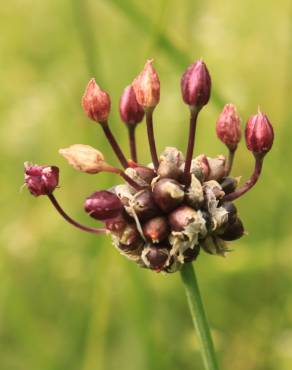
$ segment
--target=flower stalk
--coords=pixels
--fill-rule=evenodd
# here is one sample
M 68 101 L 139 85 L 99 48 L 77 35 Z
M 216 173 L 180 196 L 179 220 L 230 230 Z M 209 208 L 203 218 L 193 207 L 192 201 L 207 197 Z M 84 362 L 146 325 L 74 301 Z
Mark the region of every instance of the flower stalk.
M 181 270 L 181 277 L 184 285 L 187 298 L 192 319 L 196 332 L 200 342 L 201 349 L 205 370 L 219 370 L 212 339 L 209 327 L 204 309 L 202 300 L 195 272 L 191 263 L 185 264 Z
M 155 170 L 157 170 L 159 165 L 159 162 L 157 154 L 156 145 L 154 136 L 153 123 L 153 110 L 154 109 L 150 108 L 146 110 L 146 117 L 147 131 L 149 144 L 152 161 L 154 166 Z
M 107 122 L 102 125 L 102 127 L 103 131 L 109 142 L 112 148 L 115 153 L 121 164 L 125 169 L 128 167 L 128 163 L 126 158 L 125 157 L 112 132 Z

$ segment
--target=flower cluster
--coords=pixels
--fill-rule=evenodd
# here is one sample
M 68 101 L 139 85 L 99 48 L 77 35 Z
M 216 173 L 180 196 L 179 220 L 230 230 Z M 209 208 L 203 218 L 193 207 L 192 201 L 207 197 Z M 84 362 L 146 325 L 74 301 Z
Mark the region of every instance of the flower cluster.
M 168 147 L 158 156 L 155 142 L 153 124 L 153 112 L 160 99 L 160 80 L 151 60 L 147 60 L 143 70 L 124 91 L 120 100 L 120 115 L 128 130 L 131 158 L 127 160 L 108 124 L 111 105 L 110 96 L 97 85 L 94 79 L 89 82 L 82 99 L 83 110 L 89 118 L 99 124 L 123 168 L 119 169 L 107 163 L 101 152 L 87 145 L 75 144 L 58 152 L 78 171 L 94 174 L 101 172 L 110 172 L 121 176 L 124 182 L 110 189 L 95 192 L 86 199 L 84 207 L 89 216 L 104 223 L 104 228 L 88 227 L 80 224 L 67 215 L 57 201 L 53 193 L 58 184 L 59 169 L 54 166 L 36 166 L 25 163 L 25 182 L 29 190 L 34 196 L 47 195 L 58 212 L 70 223 L 81 230 L 93 233 L 110 233 L 114 246 L 125 256 L 139 265 L 156 271 L 175 272 L 184 264 L 195 260 L 201 249 L 211 254 L 224 255 L 229 249 L 226 242 L 238 239 L 244 235 L 244 228 L 233 201 L 238 198 L 254 186 L 260 175 L 265 155 L 271 149 L 273 142 L 273 129 L 266 115 L 260 112 L 249 118 L 245 131 L 246 147 L 254 154 L 255 166 L 251 178 L 239 188 L 239 178 L 230 176 L 234 155 L 241 138 L 241 120 L 234 105 L 226 104 L 216 123 L 217 137 L 228 147 L 228 156 L 220 155 L 214 158 L 201 154 L 193 158 L 197 117 L 202 108 L 208 103 L 211 92 L 211 78 L 205 63 L 201 60 L 190 65 L 182 76 L 181 87 L 183 101 L 188 105 L 190 114 L 188 144 L 185 156 L 176 148 Z M 135 135 L 136 126 L 143 120 L 145 115 L 152 164 L 144 165 L 140 164 L 137 158 Z

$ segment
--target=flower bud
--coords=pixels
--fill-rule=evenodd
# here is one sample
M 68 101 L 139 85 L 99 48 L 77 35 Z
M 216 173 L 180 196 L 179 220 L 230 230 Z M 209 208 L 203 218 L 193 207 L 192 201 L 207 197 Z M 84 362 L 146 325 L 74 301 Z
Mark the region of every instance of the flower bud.
M 189 248 L 183 253 L 184 259 L 184 263 L 186 263 L 194 261 L 198 257 L 200 250 L 199 244 L 193 248 Z
M 119 239 L 119 248 L 124 251 L 131 251 L 137 249 L 143 242 L 143 241 L 135 225 L 134 224 L 130 224 L 123 230 L 122 234 Z
M 197 217 L 197 213 L 193 208 L 183 205 L 174 210 L 173 212 L 169 214 L 168 219 L 170 224 L 173 231 L 181 231 L 193 221 Z
M 111 105 L 110 97 L 105 91 L 101 90 L 95 81 L 95 79 L 91 79 L 88 84 L 86 88 L 85 92 L 82 98 L 82 104 L 84 111 L 89 118 L 97 122 L 102 124 L 107 122 L 110 111 Z
M 143 233 L 145 237 L 154 243 L 158 243 L 164 240 L 168 237 L 170 230 L 167 220 L 165 217 L 155 217 L 146 222 L 143 226 Z
M 153 196 L 156 203 L 164 212 L 168 212 L 175 208 L 180 204 L 181 204 L 184 198 L 184 192 L 181 185 L 176 181 L 172 179 L 165 179 L 160 180 L 156 182 L 153 188 Z
M 200 60 L 190 65 L 184 73 L 181 80 L 181 86 L 182 96 L 185 103 L 192 107 L 201 108 L 208 103 L 210 97 L 211 87 L 211 79 L 207 68 L 205 64 L 202 60 Z
M 247 123 L 245 132 L 246 144 L 248 149 L 253 152 L 254 155 L 264 156 L 271 148 L 273 143 L 274 136 L 273 127 L 269 121 L 267 116 L 259 111 L 258 114 L 250 117 Z
M 27 161 L 24 165 L 24 169 L 25 175 L 24 177 L 25 183 L 29 190 L 32 195 L 37 196 L 44 195 L 48 195 L 52 193 L 58 185 L 59 175 L 59 168 L 55 166 L 46 166 L 30 165 Z
M 126 87 L 120 100 L 119 110 L 121 118 L 126 124 L 135 126 L 137 123 L 141 122 L 144 116 L 144 110 L 142 106 L 138 104 L 133 86 L 130 85 Z
M 162 270 L 165 266 L 169 258 L 169 253 L 167 249 L 162 248 L 158 248 L 154 246 L 152 246 L 147 248 L 146 247 L 143 258 L 150 269 L 156 270 L 158 272 Z
M 95 192 L 88 197 L 85 202 L 84 207 L 86 212 L 92 217 L 98 220 L 104 220 L 113 218 L 117 216 L 122 212 L 123 206 L 120 200 L 117 195 L 107 190 L 102 190 L 104 191 L 99 191 Z
M 218 119 L 216 125 L 216 130 L 218 138 L 232 151 L 236 149 L 239 142 L 241 138 L 241 121 L 236 109 L 236 107 L 232 104 L 226 104 L 223 109 L 223 110 Z
M 220 185 L 225 194 L 228 194 L 234 192 L 237 187 L 239 182 L 238 178 L 230 177 L 224 177 L 220 183 Z
M 236 240 L 240 238 L 244 235 L 244 227 L 240 219 L 238 218 L 237 217 L 236 221 L 231 224 L 227 224 L 227 225 L 222 234 L 220 233 L 218 236 L 223 240 L 227 241 L 231 241 Z
M 144 220 L 148 219 L 156 215 L 158 211 L 158 209 L 155 203 L 151 193 L 149 190 L 145 189 L 135 194 L 133 201 L 133 208 L 135 212 L 139 219 Z
M 67 148 L 60 149 L 59 152 L 68 162 L 71 165 L 78 171 L 93 174 L 105 171 L 110 167 L 104 160 L 104 158 L 101 152 L 88 145 L 79 144 L 75 144 Z
M 229 225 L 233 224 L 236 220 L 237 222 L 237 209 L 233 203 L 231 202 L 225 202 L 220 206 L 223 207 L 228 213 L 228 219 L 227 221 Z
M 160 95 L 160 83 L 158 75 L 152 64 L 153 60 L 148 60 L 145 65 L 141 73 L 137 76 L 133 82 L 133 86 L 138 104 L 139 104 L 145 109 L 149 108 L 153 108 L 159 103 Z

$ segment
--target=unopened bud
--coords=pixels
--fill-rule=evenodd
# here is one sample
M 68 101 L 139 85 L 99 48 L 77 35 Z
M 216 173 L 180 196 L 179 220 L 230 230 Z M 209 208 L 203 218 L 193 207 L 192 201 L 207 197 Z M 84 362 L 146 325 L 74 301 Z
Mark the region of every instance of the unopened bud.
M 146 247 L 143 258 L 148 266 L 149 266 L 149 268 L 157 271 L 161 271 L 165 266 L 169 258 L 169 253 L 167 249 L 163 248 L 158 248 L 154 246 L 152 246 L 147 248 Z
M 225 202 L 220 206 L 223 207 L 228 213 L 228 219 L 227 221 L 229 225 L 233 224 L 236 220 L 237 222 L 237 209 L 233 203 L 231 202 Z
M 139 104 L 138 103 L 136 97 L 135 92 L 132 85 L 129 85 L 124 91 L 122 96 L 121 96 L 119 108 L 121 118 L 126 124 L 135 126 L 137 123 L 141 122 L 144 116 L 144 111 L 143 107 Z
M 232 104 L 226 104 L 223 109 L 217 121 L 216 126 L 216 130 L 218 138 L 230 149 L 228 150 L 234 151 L 237 147 L 238 143 L 240 142 L 241 136 L 241 121 L 236 109 L 236 107 Z
M 254 155 L 264 156 L 271 148 L 273 143 L 274 136 L 273 127 L 269 121 L 267 116 L 259 111 L 258 114 L 250 117 L 247 123 L 245 132 L 246 144 L 248 149 L 253 152 Z
M 133 201 L 132 200 L 134 210 L 139 219 L 144 220 L 148 219 L 156 215 L 158 211 L 158 209 L 155 203 L 151 193 L 149 190 L 145 189 L 135 194 Z
M 227 224 L 226 228 L 225 229 L 221 235 L 221 232 L 218 236 L 223 240 L 227 241 L 231 241 L 236 240 L 240 238 L 244 235 L 244 227 L 240 219 L 238 218 L 237 217 L 236 221 L 231 224 Z
M 82 98 L 82 105 L 85 112 L 88 117 L 93 120 L 97 122 L 102 124 L 107 122 L 110 111 L 111 105 L 110 97 L 105 91 L 101 90 L 95 81 L 95 79 L 91 79 L 88 84 L 86 88 L 85 92 Z
M 208 103 L 210 97 L 211 87 L 211 79 L 207 68 L 205 64 L 202 60 L 200 60 L 190 65 L 184 73 L 181 80 L 181 86 L 182 96 L 185 103 L 192 107 L 201 108 Z
M 160 96 L 160 83 L 158 75 L 152 64 L 153 60 L 148 60 L 145 65 L 141 73 L 137 76 L 133 82 L 133 86 L 135 93 L 137 101 L 144 109 L 150 108 L 154 108 L 159 102 Z
M 156 217 L 151 219 L 144 224 L 143 227 L 143 233 L 146 238 L 155 243 L 158 243 L 164 240 L 168 237 L 170 230 L 167 220 L 165 217 L 159 216 L 161 217 Z
M 130 224 L 123 230 L 122 234 L 119 239 L 119 248 L 124 251 L 131 251 L 137 249 L 143 242 L 143 241 L 135 225 L 134 224 Z
M 220 185 L 225 194 L 228 194 L 234 192 L 238 185 L 239 181 L 239 179 L 238 178 L 230 177 L 224 177 L 220 183 Z
M 68 162 L 71 165 L 78 171 L 93 174 L 105 171 L 110 167 L 104 160 L 104 158 L 101 152 L 88 145 L 79 144 L 75 144 L 67 148 L 60 149 L 59 152 Z
M 99 191 L 95 192 L 86 199 L 84 206 L 86 212 L 92 217 L 98 220 L 104 220 L 113 218 L 117 216 L 122 212 L 123 206 L 120 200 L 117 195 L 107 190 L 102 190 L 104 191 Z
M 183 205 L 174 210 L 173 212 L 169 214 L 168 219 L 171 226 L 171 229 L 175 231 L 181 231 L 192 222 L 196 219 L 197 215 L 197 213 L 193 208 Z
M 176 181 L 172 179 L 162 179 L 156 182 L 153 188 L 153 196 L 155 201 L 163 212 L 168 212 L 172 210 L 182 203 L 185 194 L 183 190 L 181 185 Z
M 59 175 L 59 171 L 58 167 L 54 166 L 46 166 L 30 165 L 27 161 L 24 165 L 24 171 L 25 175 L 24 177 L 25 183 L 29 190 L 31 194 L 35 196 L 46 195 L 51 194 L 55 189 L 58 185 Z
M 183 253 L 184 259 L 184 263 L 192 262 L 193 261 L 197 258 L 200 252 L 200 246 L 198 245 L 193 248 L 189 248 Z

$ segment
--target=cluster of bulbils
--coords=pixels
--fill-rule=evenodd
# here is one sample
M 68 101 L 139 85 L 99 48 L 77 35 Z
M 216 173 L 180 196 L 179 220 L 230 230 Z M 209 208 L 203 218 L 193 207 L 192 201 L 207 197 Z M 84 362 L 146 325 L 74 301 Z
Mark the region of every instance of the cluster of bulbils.
M 71 224 L 84 231 L 95 233 L 108 233 L 112 236 L 113 244 L 121 253 L 141 266 L 157 271 L 174 272 L 180 269 L 182 265 L 196 259 L 201 248 L 211 254 L 224 255 L 229 249 L 225 242 L 235 240 L 244 235 L 244 227 L 232 202 L 251 188 L 259 178 L 265 154 L 271 149 L 273 141 L 273 129 L 266 115 L 260 112 L 248 119 L 245 132 L 246 144 L 255 157 L 255 165 L 252 177 L 242 186 L 238 188 L 239 178 L 230 176 L 234 155 L 241 137 L 241 121 L 234 105 L 226 104 L 216 123 L 217 136 L 228 148 L 228 156 L 219 155 L 215 159 L 202 154 L 193 158 L 196 125 L 198 113 L 209 101 L 211 89 L 211 79 L 205 63 L 200 60 L 190 65 L 182 76 L 181 89 L 184 102 L 189 106 L 190 114 L 188 145 L 185 156 L 174 147 L 167 147 L 158 158 L 155 142 L 153 127 L 153 112 L 160 99 L 160 82 L 151 60 L 148 60 L 143 70 L 125 90 L 120 101 L 120 116 L 128 129 L 131 159 L 126 159 L 108 124 L 111 103 L 109 95 L 99 87 L 93 78 L 89 83 L 82 100 L 82 106 L 87 116 L 94 121 L 99 123 L 124 170 L 108 165 L 101 152 L 87 145 L 77 144 L 60 150 L 60 154 L 77 170 L 91 174 L 102 172 L 116 173 L 124 179 L 124 183 L 107 190 L 96 191 L 86 199 L 84 207 L 86 212 L 92 217 L 104 223 L 104 228 L 88 227 L 80 224 L 67 215 L 57 201 L 53 193 L 58 184 L 59 169 L 54 166 L 38 166 L 25 163 L 25 182 L 29 190 L 34 196 L 47 195 L 59 213 Z M 137 125 L 146 116 L 147 132 L 152 162 L 146 166 L 139 163 L 137 159 L 135 131 Z

